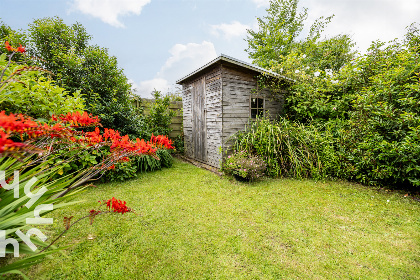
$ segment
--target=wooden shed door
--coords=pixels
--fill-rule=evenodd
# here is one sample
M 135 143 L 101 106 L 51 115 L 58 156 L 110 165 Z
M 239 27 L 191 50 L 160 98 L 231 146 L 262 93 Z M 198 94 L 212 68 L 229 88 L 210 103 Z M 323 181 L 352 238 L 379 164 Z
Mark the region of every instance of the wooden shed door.
M 192 95 L 193 103 L 193 123 L 192 127 L 193 129 L 192 134 L 194 149 L 194 155 L 195 159 L 203 161 L 207 161 L 206 140 L 206 122 L 205 99 L 205 77 L 204 77 L 194 82 Z

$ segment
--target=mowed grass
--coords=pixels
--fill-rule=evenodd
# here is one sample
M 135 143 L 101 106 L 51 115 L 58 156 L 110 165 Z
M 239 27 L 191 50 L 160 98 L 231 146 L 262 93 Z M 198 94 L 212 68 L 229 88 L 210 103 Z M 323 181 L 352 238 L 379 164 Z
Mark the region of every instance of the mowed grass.
M 420 204 L 395 192 L 391 193 L 344 182 L 316 182 L 309 180 L 269 179 L 252 184 L 238 183 L 177 160 L 173 168 L 141 175 L 137 179 L 122 183 L 101 184 L 75 197 L 84 201 L 68 209 L 55 211 L 53 227 L 41 229 L 50 236 L 56 236 L 63 228 L 62 217 L 69 216 L 81 217 L 97 206 L 97 201 L 114 197 L 124 200 L 139 214 L 109 214 L 96 217 L 92 227 L 86 219 L 73 227 L 59 242 L 60 246 L 74 244 L 64 256 L 59 254 L 26 272 L 31 279 L 282 279 L 420 279 Z

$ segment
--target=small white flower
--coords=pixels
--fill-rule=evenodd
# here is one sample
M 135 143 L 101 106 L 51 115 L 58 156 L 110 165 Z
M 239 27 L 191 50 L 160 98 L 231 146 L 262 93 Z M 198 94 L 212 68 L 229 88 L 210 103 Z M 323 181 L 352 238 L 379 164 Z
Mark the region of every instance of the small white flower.
M 315 72 L 314 71 L 314 76 L 317 77 L 321 74 L 320 73 L 319 71 Z
M 306 54 L 305 54 L 301 57 L 306 58 Z
M 390 202 L 390 200 L 387 200 L 387 202 Z
M 330 81 L 334 84 L 338 83 L 338 80 L 332 80 Z
M 297 70 L 296 69 L 295 73 L 299 73 L 301 71 Z
M 280 70 L 281 74 L 283 72 L 283 68 L 281 68 Z
M 332 69 L 325 69 L 326 75 L 328 75 L 332 76 L 333 74 Z

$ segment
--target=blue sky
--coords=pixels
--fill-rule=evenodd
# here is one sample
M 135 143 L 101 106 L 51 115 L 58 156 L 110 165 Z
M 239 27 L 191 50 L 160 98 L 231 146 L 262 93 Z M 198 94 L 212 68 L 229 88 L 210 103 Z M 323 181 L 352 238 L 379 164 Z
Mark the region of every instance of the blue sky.
M 268 0 L 100 0 L 28 0 L 12 1 L 0 0 L 0 18 L 14 29 L 25 29 L 34 19 L 46 17 L 59 16 L 68 24 L 80 22 L 93 37 L 91 44 L 96 44 L 109 49 L 110 54 L 117 57 L 119 65 L 142 97 L 150 97 L 150 92 L 155 88 L 164 92 L 174 89 L 175 81 L 215 58 L 222 53 L 245 61 L 250 62 L 245 51 L 247 45 L 244 40 L 247 28 L 256 29 L 256 18 L 266 15 L 265 10 L 268 6 Z M 301 0 L 300 5 L 308 8 L 308 27 L 317 17 L 335 14 L 334 18 L 327 29 L 326 34 L 333 35 L 344 33 L 351 35 L 359 50 L 364 52 L 372 40 L 388 41 L 397 37 L 401 38 L 405 32 L 405 27 L 414 22 L 420 23 L 420 0 Z

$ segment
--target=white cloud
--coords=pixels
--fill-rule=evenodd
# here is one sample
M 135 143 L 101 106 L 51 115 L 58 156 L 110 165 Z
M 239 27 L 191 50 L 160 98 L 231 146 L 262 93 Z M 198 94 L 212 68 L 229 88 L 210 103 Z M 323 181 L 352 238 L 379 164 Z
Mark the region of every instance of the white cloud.
M 133 92 L 139 91 L 138 90 L 139 86 L 138 85 L 134 80 L 130 79 L 128 79 L 128 83 L 132 84 L 131 85 L 131 88 Z
M 74 9 L 78 10 L 85 14 L 87 14 L 100 19 L 104 22 L 111 25 L 115 27 L 124 27 L 124 24 L 119 21 L 118 16 L 124 16 L 132 14 L 136 15 L 140 15 L 142 8 L 152 0 L 74 0 Z
M 300 5 L 308 8 L 308 26 L 317 18 L 321 16 L 328 16 L 334 14 L 336 15 L 326 29 L 325 35 L 330 36 L 341 34 L 349 34 L 357 44 L 358 50 L 364 53 L 373 41 L 378 39 L 386 42 L 392 40 L 397 37 L 401 39 L 406 32 L 405 27 L 418 20 L 418 16 L 420 13 L 420 1 L 416 0 L 401 0 L 397 1 L 391 0 L 379 0 L 361 1 L 356 4 L 354 0 L 343 0 L 339 1 L 321 0 L 304 0 Z
M 213 43 L 204 40 L 201 44 L 193 43 L 189 43 L 185 45 L 181 44 L 177 44 L 172 47 L 169 51 L 171 55 L 165 63 L 159 72 L 157 76 L 168 76 L 173 75 L 174 80 L 178 79 L 180 74 L 184 73 L 185 75 L 191 72 L 209 62 L 217 57 L 217 54 Z
M 165 79 L 161 78 L 155 78 L 153 79 L 140 82 L 140 84 L 137 89 L 136 94 L 140 95 L 143 98 L 152 98 L 151 93 L 155 90 L 161 91 L 165 93 L 170 87 L 170 86 L 169 82 Z
M 220 33 L 224 34 L 223 35 L 226 39 L 230 39 L 234 37 L 239 37 L 243 36 L 247 33 L 247 29 L 250 29 L 251 27 L 247 25 L 241 23 L 237 21 L 233 21 L 232 23 L 228 24 L 224 23 L 217 25 L 211 25 L 210 30 L 210 31 L 213 35 L 220 36 Z
M 201 44 L 194 43 L 182 44 L 176 44 L 168 51 L 171 55 L 166 61 L 154 78 L 150 80 L 140 82 L 138 93 L 142 96 L 148 96 L 155 88 L 162 91 L 165 93 L 169 90 L 173 90 L 175 87 L 175 81 L 190 73 L 214 59 L 218 57 L 213 43 L 204 40 Z
M 252 0 L 257 6 L 258 7 L 269 6 L 269 0 Z

